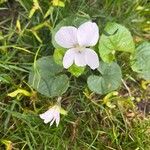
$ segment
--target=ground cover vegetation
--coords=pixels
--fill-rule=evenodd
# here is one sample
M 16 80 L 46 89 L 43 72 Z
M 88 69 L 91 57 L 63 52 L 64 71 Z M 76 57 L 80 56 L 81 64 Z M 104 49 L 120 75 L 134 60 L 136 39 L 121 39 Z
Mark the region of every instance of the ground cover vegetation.
M 150 150 L 150 121 L 149 117 L 150 111 L 150 21 L 150 5 L 148 0 L 68 0 L 0 0 L 0 125 L 0 150 L 85 150 L 89 149 L 94 150 Z M 66 48 L 56 36 L 62 27 L 73 26 L 80 29 L 81 25 L 87 26 L 84 24 L 89 22 L 89 26 L 96 26 L 94 32 L 98 26 L 99 36 L 92 35 L 89 39 L 95 36 L 97 40 L 87 43 L 83 46 L 89 49 L 84 51 L 88 53 L 92 51 L 89 48 L 94 51 L 93 58 L 99 59 L 99 63 L 94 63 L 88 59 L 86 54 L 86 67 L 83 62 L 67 65 L 71 62 L 64 62 L 64 56 L 68 52 Z M 57 108 L 60 112 L 60 123 L 57 117 L 56 126 L 55 123 L 51 126 L 43 122 L 43 116 L 41 114 L 52 108 Z M 80 48 L 79 52 L 82 53 L 80 45 L 84 36 L 91 32 L 91 30 L 82 33 L 77 49 Z M 53 107 L 61 105 L 61 107 Z

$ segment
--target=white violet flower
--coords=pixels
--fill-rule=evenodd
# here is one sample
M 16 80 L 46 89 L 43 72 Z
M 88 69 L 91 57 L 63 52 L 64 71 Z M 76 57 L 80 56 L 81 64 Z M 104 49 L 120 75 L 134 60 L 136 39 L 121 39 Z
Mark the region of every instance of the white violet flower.
M 46 124 L 50 122 L 50 126 L 52 126 L 53 123 L 56 122 L 56 126 L 58 127 L 60 120 L 60 115 L 61 107 L 59 105 L 55 105 L 52 107 L 44 113 L 39 115 L 42 120 L 43 118 L 44 122 L 45 124 L 46 122 Z
M 64 48 L 68 48 L 63 58 L 63 64 L 64 68 L 68 68 L 74 63 L 78 66 L 82 66 L 82 67 L 87 65 L 93 70 L 99 67 L 99 59 L 97 53 L 89 47 L 92 46 L 96 45 L 97 41 L 98 43 L 99 35 L 99 31 L 98 26 L 94 23 L 90 21 L 88 21 L 79 26 L 78 30 L 76 27 L 72 26 L 67 26 L 61 27 L 58 31 L 55 36 L 55 40 L 60 46 Z

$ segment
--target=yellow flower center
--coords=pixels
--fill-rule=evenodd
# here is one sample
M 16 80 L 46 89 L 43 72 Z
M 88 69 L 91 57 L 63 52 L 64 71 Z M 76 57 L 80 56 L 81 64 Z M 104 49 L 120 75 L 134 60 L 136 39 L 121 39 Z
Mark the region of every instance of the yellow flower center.
M 76 45 L 75 47 L 78 52 L 80 52 L 84 50 L 86 48 L 84 46 Z

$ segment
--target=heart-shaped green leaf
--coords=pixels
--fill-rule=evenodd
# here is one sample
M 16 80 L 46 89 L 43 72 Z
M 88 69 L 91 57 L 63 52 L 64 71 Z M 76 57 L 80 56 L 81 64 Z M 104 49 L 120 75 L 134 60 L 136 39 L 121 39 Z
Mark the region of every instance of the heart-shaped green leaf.
M 98 70 L 100 73 L 100 75 L 93 75 L 89 76 L 87 81 L 88 85 L 88 86 L 90 89 L 92 91 L 99 94 L 105 94 L 115 90 L 121 85 L 121 81 L 122 75 L 121 70 L 118 64 L 114 62 L 110 64 L 102 62 L 100 62 L 100 68 L 99 66 Z
M 65 50 L 63 49 L 58 48 L 60 49 L 55 49 L 54 52 L 53 57 L 55 62 L 60 65 L 62 66 L 63 62 L 63 57 L 65 53 Z
M 28 81 L 31 86 L 40 93 L 48 97 L 60 96 L 61 95 L 68 89 L 69 85 L 69 81 L 68 77 L 64 74 L 60 74 L 63 69 L 62 67 L 56 64 L 51 56 L 47 56 L 49 57 L 43 57 L 37 60 L 33 66 L 33 68 L 30 73 L 29 76 L 29 81 Z
M 144 42 L 138 46 L 136 50 L 131 59 L 131 66 L 133 70 L 134 71 L 138 73 L 140 74 L 138 75 L 146 80 L 150 80 L 150 43 L 148 42 Z
M 105 34 L 103 33 L 100 38 L 99 45 L 99 52 L 101 57 L 104 62 L 112 62 L 115 58 L 115 52 L 117 51 L 128 52 L 133 53 L 135 48 L 134 42 L 130 32 L 127 28 L 119 24 L 111 22 L 109 22 L 106 26 L 104 30 Z
M 78 77 L 82 74 L 84 73 L 85 67 L 81 67 L 77 66 L 75 64 L 71 66 L 68 70 L 70 73 L 76 77 Z

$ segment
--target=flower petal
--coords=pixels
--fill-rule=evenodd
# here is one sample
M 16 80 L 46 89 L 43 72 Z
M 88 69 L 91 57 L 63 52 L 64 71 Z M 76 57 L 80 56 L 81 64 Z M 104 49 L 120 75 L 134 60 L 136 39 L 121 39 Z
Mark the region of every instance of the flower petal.
M 52 126 L 55 120 L 55 118 L 53 118 L 52 122 L 51 120 L 50 126 Z
M 56 126 L 58 127 L 60 120 L 60 114 L 58 113 L 56 114 L 55 114 Z
M 90 68 L 94 70 L 95 69 L 99 67 L 99 59 L 97 54 L 94 50 L 87 48 L 85 50 L 85 57 L 86 63 Z
M 92 46 L 96 45 L 97 42 L 99 37 L 99 31 L 98 27 L 96 23 L 93 23 L 89 21 L 84 23 L 80 26 L 79 27 L 77 32 L 77 36 L 79 45 L 89 47 L 87 46 Z
M 64 68 L 68 69 L 66 68 L 68 68 L 73 64 L 75 56 L 75 50 L 74 49 L 71 49 L 67 50 L 63 58 L 63 64 Z
M 46 124 L 51 121 L 54 117 L 54 111 L 56 111 L 52 108 L 50 109 L 44 113 L 42 114 L 40 114 L 40 118 L 44 120 L 44 124 L 45 122 Z
M 61 27 L 58 31 L 55 36 L 55 40 L 57 43 L 58 44 L 63 47 L 66 48 L 71 48 L 78 44 L 77 37 L 77 28 L 76 28 L 72 26 L 67 26 L 69 27 Z
M 39 115 L 41 119 L 45 119 L 48 115 L 49 116 L 50 113 L 51 115 L 51 109 L 48 110 L 42 114 Z
M 78 66 L 82 66 L 80 67 L 86 66 L 85 55 L 84 49 L 83 51 L 79 52 L 77 51 L 75 54 L 75 64 Z
M 46 125 L 49 121 L 50 123 L 52 119 L 53 120 L 54 117 L 53 114 L 49 114 L 50 115 L 46 118 L 45 118 L 44 122 Z

